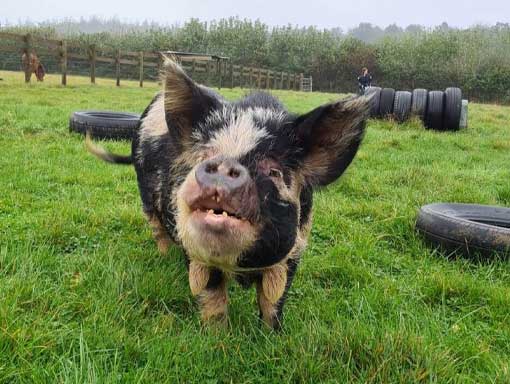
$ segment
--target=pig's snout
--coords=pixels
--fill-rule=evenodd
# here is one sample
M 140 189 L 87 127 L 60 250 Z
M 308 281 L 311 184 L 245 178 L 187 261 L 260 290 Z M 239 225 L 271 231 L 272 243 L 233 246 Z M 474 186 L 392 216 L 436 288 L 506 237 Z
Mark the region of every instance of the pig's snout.
M 197 168 L 195 172 L 195 177 L 198 184 L 203 191 L 214 191 L 226 193 L 231 195 L 242 191 L 246 188 L 250 181 L 250 177 L 247 169 L 237 161 L 234 159 L 222 157 L 216 157 L 202 162 Z

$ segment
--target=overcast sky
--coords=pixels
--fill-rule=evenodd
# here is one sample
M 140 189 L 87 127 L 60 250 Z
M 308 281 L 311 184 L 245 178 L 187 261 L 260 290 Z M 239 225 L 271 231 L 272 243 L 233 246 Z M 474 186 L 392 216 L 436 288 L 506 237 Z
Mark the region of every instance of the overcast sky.
M 217 19 L 232 16 L 238 16 L 242 18 L 259 19 L 271 25 L 293 24 L 302 26 L 313 25 L 320 27 L 340 27 L 345 30 L 362 22 L 368 22 L 381 26 L 386 26 L 393 23 L 403 26 L 414 24 L 434 26 L 446 21 L 450 26 L 464 27 L 476 24 L 494 24 L 498 22 L 510 22 L 510 0 L 418 0 L 367 0 L 357 1 L 323 0 L 274 0 L 270 1 L 254 0 L 245 1 L 241 0 L 122 0 L 0 0 L 0 21 L 7 21 L 12 24 L 25 20 L 38 21 L 53 19 L 88 17 L 93 15 L 106 18 L 117 17 L 121 20 L 132 21 L 140 21 L 147 20 L 167 24 L 181 23 L 192 17 L 207 20 Z

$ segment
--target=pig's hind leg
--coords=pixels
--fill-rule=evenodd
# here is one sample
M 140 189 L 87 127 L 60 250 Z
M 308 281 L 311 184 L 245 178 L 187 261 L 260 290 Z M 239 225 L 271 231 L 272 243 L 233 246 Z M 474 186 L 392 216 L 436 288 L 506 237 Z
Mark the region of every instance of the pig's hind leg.
M 145 215 L 150 226 L 152 230 L 154 239 L 155 239 L 158 249 L 161 254 L 166 254 L 170 245 L 172 244 L 172 240 L 161 223 L 160 219 L 159 219 L 155 213 L 149 213 L 144 210 Z

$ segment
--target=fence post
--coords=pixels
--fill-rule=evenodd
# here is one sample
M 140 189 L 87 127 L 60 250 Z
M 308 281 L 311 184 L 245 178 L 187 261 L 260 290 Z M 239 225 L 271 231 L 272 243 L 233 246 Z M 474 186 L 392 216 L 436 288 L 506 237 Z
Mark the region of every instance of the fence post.
M 117 49 L 115 61 L 116 67 L 116 86 L 120 86 L 120 56 L 121 54 L 120 49 Z
M 261 89 L 261 81 L 262 73 L 262 69 L 258 68 L 257 81 L 257 89 Z
M 295 90 L 298 91 L 300 90 L 300 85 L 299 78 L 300 80 L 300 75 L 296 74 L 295 75 Z
M 142 87 L 143 87 L 144 75 L 144 53 L 145 52 L 141 51 L 139 53 L 139 64 L 140 68 L 139 79 L 139 86 Z
M 282 70 L 281 74 L 280 83 L 280 89 L 284 89 L 284 73 Z
M 30 34 L 26 34 L 23 39 L 24 39 L 24 45 L 23 52 L 26 56 L 26 64 L 23 69 L 24 69 L 25 75 L 25 83 L 29 83 L 30 81 L 32 72 L 30 70 L 30 55 L 32 48 L 32 39 Z
M 194 80 L 195 77 L 196 65 L 196 60 L 194 59 L 193 58 L 192 63 L 191 76 Z
M 162 74 L 163 63 L 164 59 L 162 54 L 160 53 L 158 54 L 157 63 L 157 71 L 158 85 L 161 85 L 162 83 L 162 79 L 161 72 Z
M 222 85 L 222 78 L 223 66 L 223 62 L 220 58 L 219 60 L 218 58 L 217 63 L 219 75 L 219 89 L 221 89 Z
M 287 73 L 287 89 L 290 90 L 291 90 L 291 74 L 289 73 Z
M 234 87 L 234 71 L 233 62 L 230 62 L 230 71 L 231 85 L 232 90 Z
M 61 42 L 61 70 L 62 74 L 61 83 L 62 85 L 66 86 L 67 82 L 67 43 L 64 39 Z
M 94 44 L 93 44 L 89 46 L 89 51 L 90 69 L 91 83 L 95 85 L 96 69 L 96 48 Z
M 210 62 L 208 61 L 206 61 L 205 72 L 205 77 L 206 85 L 209 86 L 210 86 Z

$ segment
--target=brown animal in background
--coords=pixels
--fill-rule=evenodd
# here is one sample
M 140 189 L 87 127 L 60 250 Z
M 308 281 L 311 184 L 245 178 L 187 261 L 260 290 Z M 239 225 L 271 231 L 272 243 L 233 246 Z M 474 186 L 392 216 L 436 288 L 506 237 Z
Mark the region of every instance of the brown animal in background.
M 34 73 L 38 81 L 44 81 L 45 71 L 44 67 L 35 53 L 31 53 L 28 55 L 25 53 L 23 53 L 22 58 L 22 67 L 25 73 L 25 81 L 30 82 L 31 77 L 32 73 Z

